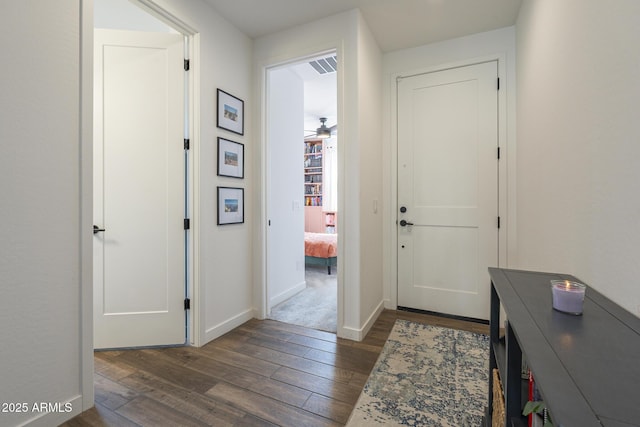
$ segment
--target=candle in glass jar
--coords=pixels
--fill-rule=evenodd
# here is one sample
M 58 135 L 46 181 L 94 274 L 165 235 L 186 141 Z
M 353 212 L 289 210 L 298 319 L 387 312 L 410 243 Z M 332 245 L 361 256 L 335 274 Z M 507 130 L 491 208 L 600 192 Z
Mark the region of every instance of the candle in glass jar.
M 583 308 L 583 303 L 585 294 L 586 286 L 583 284 L 566 280 L 552 280 L 551 282 L 553 303 L 553 308 L 559 311 L 576 315 L 582 314 Z

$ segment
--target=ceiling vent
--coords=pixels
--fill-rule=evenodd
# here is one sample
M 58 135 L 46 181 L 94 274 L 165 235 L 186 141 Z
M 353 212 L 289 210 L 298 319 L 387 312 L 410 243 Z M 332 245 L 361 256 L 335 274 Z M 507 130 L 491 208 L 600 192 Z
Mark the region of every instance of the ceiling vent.
M 318 59 L 308 63 L 320 74 L 324 74 L 336 72 L 337 68 L 337 56 L 329 56 L 329 57 Z

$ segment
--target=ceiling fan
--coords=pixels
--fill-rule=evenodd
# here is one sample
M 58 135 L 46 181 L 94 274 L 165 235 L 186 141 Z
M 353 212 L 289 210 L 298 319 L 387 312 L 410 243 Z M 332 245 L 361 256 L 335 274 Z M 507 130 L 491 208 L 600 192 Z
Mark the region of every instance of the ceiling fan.
M 305 140 L 312 139 L 325 139 L 330 138 L 332 134 L 337 130 L 337 124 L 327 128 L 326 124 L 327 118 L 321 116 L 320 120 L 321 126 L 314 131 L 309 130 L 305 130 L 305 132 L 314 132 L 306 136 L 305 135 Z

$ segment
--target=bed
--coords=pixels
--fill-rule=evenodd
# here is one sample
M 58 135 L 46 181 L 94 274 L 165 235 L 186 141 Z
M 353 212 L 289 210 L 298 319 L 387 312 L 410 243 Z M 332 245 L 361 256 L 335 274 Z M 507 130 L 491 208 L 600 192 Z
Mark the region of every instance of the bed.
M 328 274 L 330 275 L 332 266 L 337 266 L 337 234 L 330 234 L 305 232 L 305 265 L 313 265 L 326 266 Z

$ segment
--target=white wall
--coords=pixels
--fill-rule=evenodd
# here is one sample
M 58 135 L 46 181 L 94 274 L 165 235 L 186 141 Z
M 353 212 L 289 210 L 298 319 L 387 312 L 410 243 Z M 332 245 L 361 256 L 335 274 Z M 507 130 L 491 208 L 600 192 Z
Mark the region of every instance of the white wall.
M 408 49 L 383 54 L 383 86 L 384 90 L 383 113 L 384 157 L 382 177 L 384 185 L 383 189 L 384 277 L 385 307 L 395 309 L 397 305 L 396 219 L 397 215 L 396 172 L 397 154 L 396 123 L 396 77 L 421 73 L 488 60 L 498 59 L 498 71 L 501 81 L 501 89 L 499 93 L 499 138 L 502 156 L 500 163 L 500 213 L 503 225 L 500 231 L 500 266 L 507 267 L 514 264 L 516 251 L 515 241 L 516 237 L 515 221 L 516 217 L 515 177 L 516 155 L 515 113 L 516 105 L 516 66 L 515 27 L 510 27 Z
M 640 288 L 637 283 L 640 272 L 640 228 L 638 222 L 640 211 L 640 169 L 637 162 L 640 157 L 640 122 L 637 115 L 640 102 L 640 52 L 638 48 L 640 4 L 637 0 L 618 0 L 612 3 L 593 0 L 573 0 L 553 2 L 524 0 L 517 23 L 518 80 L 518 267 L 546 271 L 557 271 L 573 274 L 635 314 L 640 314 Z
M 91 330 L 91 200 L 83 196 L 85 181 L 91 182 L 91 132 L 86 130 L 91 115 L 81 113 L 81 105 L 91 105 L 91 88 L 83 85 L 91 82 L 91 51 L 81 50 L 81 33 L 91 29 L 92 3 L 78 0 L 58 1 L 54 3 L 26 0 L 4 7 L 0 19 L 0 34 L 2 78 L 0 82 L 0 224 L 0 373 L 0 403 L 26 403 L 26 412 L 0 412 L 0 426 L 11 426 L 30 422 L 34 425 L 57 425 L 93 404 L 93 374 Z M 33 410 L 33 405 L 41 402 L 61 403 L 61 411 L 48 414 Z
M 382 233 L 383 229 L 382 216 L 383 209 L 382 154 L 382 54 L 372 34 L 360 15 L 359 17 L 358 36 L 358 99 L 359 119 L 360 211 L 360 302 L 361 306 L 359 323 L 369 328 L 383 308 L 383 266 L 382 262 L 383 248 Z
M 253 103 L 251 91 L 251 61 L 252 41 L 219 15 L 212 7 L 200 0 L 155 0 L 158 5 L 196 30 L 198 34 L 196 41 L 200 52 L 200 64 L 192 64 L 193 73 L 190 78 L 198 81 L 199 92 L 195 94 L 195 102 L 199 104 L 199 126 L 194 131 L 191 154 L 194 159 L 194 211 L 191 216 L 194 242 L 194 256 L 197 262 L 192 279 L 196 286 L 192 304 L 198 305 L 199 316 L 195 321 L 195 326 L 200 329 L 200 335 L 195 337 L 196 344 L 203 344 L 223 334 L 251 318 L 253 314 L 253 303 L 251 281 L 252 262 L 251 255 L 251 230 L 253 218 L 252 185 L 253 169 L 246 166 L 244 180 L 216 176 L 217 136 L 245 144 L 245 165 L 252 165 L 254 150 L 251 141 L 251 116 Z M 217 226 L 216 186 L 241 187 L 245 189 L 245 222 L 240 224 Z M 244 136 L 216 128 L 216 96 L 219 88 L 243 100 L 245 107 Z
M 377 287 L 381 282 L 364 283 L 361 274 L 361 255 L 363 242 L 360 237 L 361 205 L 361 144 L 371 144 L 376 148 L 375 135 L 372 142 L 361 139 L 361 121 L 370 118 L 369 112 L 361 116 L 359 91 L 363 88 L 371 91 L 369 100 L 381 94 L 381 88 L 357 83 L 362 73 L 372 72 L 361 67 L 359 30 L 364 24 L 359 11 L 353 10 L 255 40 L 254 48 L 256 99 L 261 99 L 261 103 L 256 103 L 256 145 L 258 149 L 254 163 L 256 172 L 255 185 L 258 190 L 254 201 L 262 217 L 256 219 L 254 262 L 256 304 L 265 299 L 264 290 L 265 266 L 263 262 L 264 257 L 265 227 L 264 173 L 266 158 L 263 132 L 265 120 L 264 115 L 264 68 L 331 50 L 337 51 L 339 65 L 338 74 L 338 123 L 340 138 L 338 149 L 339 174 L 338 193 L 339 228 L 338 305 L 338 336 L 356 339 L 363 338 L 367 327 L 360 319 L 368 319 L 372 317 L 361 304 L 361 291 L 367 287 Z M 373 258 L 366 263 L 379 264 L 382 260 Z M 257 316 L 265 316 L 259 307 Z M 365 230 L 375 235 L 379 230 Z
M 268 79 L 269 105 L 268 112 L 268 154 L 269 168 L 267 206 L 270 223 L 268 230 L 269 259 L 268 266 L 268 290 L 269 308 L 289 298 L 305 288 L 304 245 L 304 199 L 303 195 L 304 113 L 304 82 L 296 73 L 287 68 L 269 70 Z

